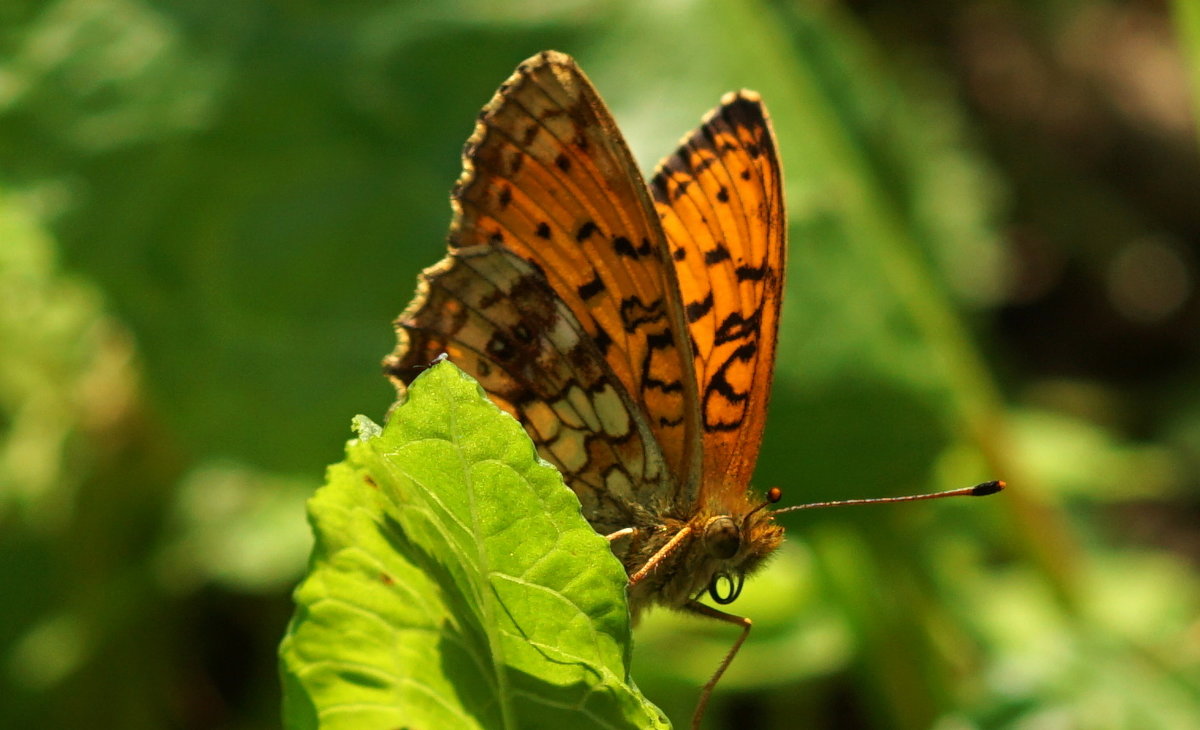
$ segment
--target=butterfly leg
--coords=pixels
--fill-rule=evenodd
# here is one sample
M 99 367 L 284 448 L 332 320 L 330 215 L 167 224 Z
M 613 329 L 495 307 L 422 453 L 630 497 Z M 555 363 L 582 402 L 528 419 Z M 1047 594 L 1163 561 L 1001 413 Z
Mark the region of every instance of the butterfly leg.
M 611 543 L 623 537 L 631 535 L 637 530 L 632 527 L 628 527 L 613 532 L 605 536 L 607 541 Z
M 691 533 L 691 527 L 684 526 L 662 547 L 658 549 L 644 565 L 630 577 L 629 584 L 631 588 L 639 583 L 665 559 L 677 549 Z
M 750 619 L 723 612 L 692 599 L 683 608 L 687 611 L 700 616 L 704 616 L 740 626 L 743 630 L 712 676 L 702 689 L 692 719 L 691 726 L 692 730 L 698 730 L 712 693 L 716 685 L 747 638 L 751 628 L 752 623 Z

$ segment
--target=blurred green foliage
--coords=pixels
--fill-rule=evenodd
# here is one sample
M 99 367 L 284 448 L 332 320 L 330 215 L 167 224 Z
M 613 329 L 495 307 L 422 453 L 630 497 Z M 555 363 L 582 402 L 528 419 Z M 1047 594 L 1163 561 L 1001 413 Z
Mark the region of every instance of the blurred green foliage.
M 711 727 L 1189 727 L 1200 725 L 1200 499 L 1200 311 L 1195 290 L 1200 233 L 1198 125 L 1187 93 L 1200 87 L 1200 35 L 1192 5 L 1068 0 L 1044 5 L 987 0 L 950 4 L 568 0 L 558 3 L 149 3 L 137 0 L 6 2 L 0 12 L 0 615 L 0 727 L 251 728 L 278 726 L 280 694 L 274 656 L 309 549 L 303 503 L 341 452 L 354 413 L 381 417 L 393 398 L 377 364 L 395 342 L 388 324 L 410 298 L 417 271 L 440 258 L 459 152 L 480 107 L 517 62 L 546 47 L 573 53 L 609 102 L 640 161 L 649 168 L 731 87 L 757 88 L 771 109 L 784 158 L 792 245 L 776 390 L 757 483 L 783 486 L 788 502 L 909 492 L 1005 477 L 1013 488 L 986 501 L 789 515 L 787 549 L 735 604 L 756 628 L 713 700 Z M 653 613 L 636 633 L 634 675 L 643 692 L 679 723 L 733 636 L 729 627 Z

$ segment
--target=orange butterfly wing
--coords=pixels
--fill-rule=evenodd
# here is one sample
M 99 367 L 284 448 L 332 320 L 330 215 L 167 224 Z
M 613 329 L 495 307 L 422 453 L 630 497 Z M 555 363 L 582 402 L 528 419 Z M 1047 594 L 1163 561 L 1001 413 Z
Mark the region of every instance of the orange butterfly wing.
M 661 163 L 650 184 L 656 206 L 671 247 L 691 338 L 699 396 L 704 476 L 701 499 L 724 503 L 742 499 L 755 467 L 765 421 L 773 374 L 786 252 L 786 229 L 780 165 L 769 119 L 757 93 L 742 91 L 722 98 L 722 105 L 707 115 L 702 126 L 686 138 L 676 152 Z
M 519 67 L 484 111 L 466 151 L 467 169 L 454 197 L 460 216 L 451 234 L 451 249 L 477 245 L 501 245 L 536 265 L 591 338 L 601 345 L 606 362 L 634 399 L 642 404 L 671 475 L 683 489 L 697 476 L 699 457 L 694 422 L 689 422 L 690 403 L 696 396 L 684 354 L 682 317 L 672 273 L 663 263 L 667 251 L 642 178 L 612 117 L 588 79 L 568 55 L 545 51 Z
M 386 365 L 396 380 L 405 381 L 444 350 L 524 423 L 545 458 L 557 463 L 588 509 L 589 495 L 616 484 L 638 504 L 691 506 L 697 495 L 700 470 L 698 400 L 682 307 L 667 245 L 645 185 L 613 120 L 588 79 L 567 55 L 547 51 L 521 64 L 484 109 L 464 152 L 464 171 L 451 197 L 455 215 L 449 237 L 450 257 L 426 273 L 421 294 L 397 322 L 402 343 Z M 591 428 L 605 420 L 630 424 L 627 428 Z M 499 300 L 524 297 L 523 310 Z M 555 329 L 559 336 L 544 342 L 546 329 Z M 541 287 L 551 294 L 534 296 L 531 290 Z

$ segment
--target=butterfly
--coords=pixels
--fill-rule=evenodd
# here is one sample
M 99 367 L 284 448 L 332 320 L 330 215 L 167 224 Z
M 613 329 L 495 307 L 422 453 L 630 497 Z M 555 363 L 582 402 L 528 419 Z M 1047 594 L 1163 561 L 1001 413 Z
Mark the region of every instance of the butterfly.
M 721 606 L 735 601 L 745 580 L 780 545 L 784 533 L 767 507 L 781 498 L 777 487 L 760 496 L 749 487 L 760 447 L 772 383 L 787 245 L 780 162 L 769 116 L 758 94 L 745 90 L 728 94 L 658 167 L 647 186 L 610 112 L 572 57 L 547 50 L 522 63 L 483 109 L 463 153 L 464 169 L 450 196 L 454 214 L 447 257 L 421 274 L 416 298 L 396 321 L 399 343 L 384 368 L 401 391 L 426 364 L 443 355 L 476 378 L 494 401 L 521 422 L 543 458 L 559 468 L 591 525 L 606 537 L 629 575 L 629 603 L 634 619 L 652 604 L 733 623 L 742 631 L 701 694 L 692 723 L 698 726 L 713 689 L 749 633 L 751 621 L 698 601 L 706 593 Z

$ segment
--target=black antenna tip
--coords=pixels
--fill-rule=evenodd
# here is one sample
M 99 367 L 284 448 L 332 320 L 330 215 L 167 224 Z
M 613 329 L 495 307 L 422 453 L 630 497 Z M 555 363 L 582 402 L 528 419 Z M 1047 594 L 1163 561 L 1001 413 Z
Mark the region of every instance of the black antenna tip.
M 1003 490 L 1007 486 L 1005 482 L 1001 480 L 995 480 L 979 484 L 972 488 L 970 492 L 971 496 L 985 496 L 993 494 Z

